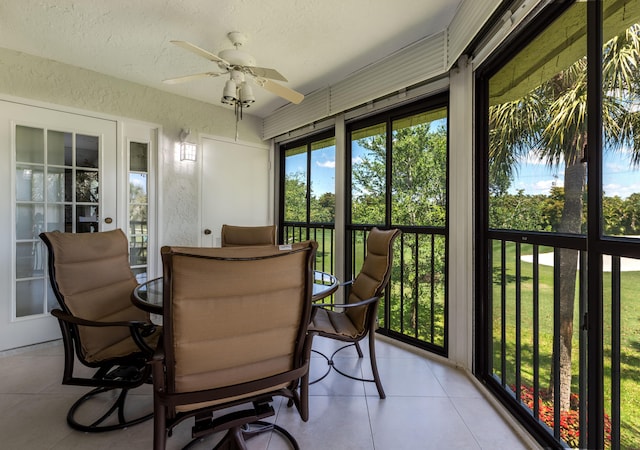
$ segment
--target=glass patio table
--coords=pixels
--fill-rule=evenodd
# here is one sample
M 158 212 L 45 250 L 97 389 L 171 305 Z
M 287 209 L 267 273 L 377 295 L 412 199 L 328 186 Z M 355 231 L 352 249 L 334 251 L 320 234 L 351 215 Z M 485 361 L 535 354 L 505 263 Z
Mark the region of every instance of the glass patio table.
M 161 316 L 163 312 L 163 277 L 158 277 L 138 285 L 133 291 L 132 296 L 132 301 L 134 305 L 152 314 Z M 339 288 L 339 283 L 336 277 L 331 274 L 320 271 L 314 271 L 314 281 L 313 286 L 312 301 L 315 302 L 333 294 Z

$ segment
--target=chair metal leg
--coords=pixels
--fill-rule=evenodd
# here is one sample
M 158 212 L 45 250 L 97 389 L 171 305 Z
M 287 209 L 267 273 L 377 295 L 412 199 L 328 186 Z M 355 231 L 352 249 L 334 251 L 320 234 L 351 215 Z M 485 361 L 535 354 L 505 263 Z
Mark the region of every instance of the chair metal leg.
M 111 431 L 124 428 L 138 424 L 153 418 L 153 413 L 149 413 L 130 420 L 126 420 L 124 412 L 125 402 L 129 389 L 123 388 L 117 398 L 104 414 L 89 424 L 83 424 L 77 421 L 75 417 L 78 412 L 79 408 L 98 395 L 104 393 L 113 391 L 117 388 L 110 388 L 98 387 L 83 396 L 72 405 L 67 415 L 67 423 L 74 429 L 85 432 L 102 432 Z M 118 423 L 111 425 L 101 425 L 110 417 L 117 412 Z
M 374 333 L 370 331 L 369 334 L 369 349 L 371 366 L 372 372 L 374 379 L 379 395 L 380 399 L 385 399 L 386 395 L 382 386 L 377 366 L 377 363 L 375 351 L 375 338 Z
M 330 372 L 333 365 L 333 360 L 328 357 L 322 353 L 316 350 L 310 350 L 313 352 L 323 357 L 327 362 L 328 367 L 326 371 L 323 375 L 318 378 L 314 380 L 309 382 L 309 386 L 310 385 L 314 384 L 324 379 Z
M 382 386 L 377 366 L 375 354 L 375 337 L 373 333 L 369 331 L 369 352 L 373 379 L 369 379 L 353 376 L 342 371 L 335 364 L 334 359 L 336 354 L 346 348 L 353 346 L 356 348 L 359 358 L 363 358 L 363 354 L 358 342 L 350 343 L 335 350 L 331 357 L 328 357 L 319 351 L 313 350 L 311 351 L 320 355 L 326 359 L 328 367 L 326 372 L 319 378 L 309 383 L 309 385 L 319 382 L 328 375 L 332 368 L 338 373 L 348 378 L 359 381 L 375 383 L 381 400 L 387 397 Z

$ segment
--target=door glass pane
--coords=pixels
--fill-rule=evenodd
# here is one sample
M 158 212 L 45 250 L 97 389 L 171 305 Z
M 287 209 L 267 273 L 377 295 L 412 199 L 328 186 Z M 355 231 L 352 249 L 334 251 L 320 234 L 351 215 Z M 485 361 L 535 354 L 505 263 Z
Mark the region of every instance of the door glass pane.
M 133 172 L 142 172 L 146 173 L 148 171 L 147 167 L 148 153 L 148 144 L 146 143 L 130 142 L 130 165 L 129 169 Z
M 42 276 L 44 268 L 44 249 L 43 244 L 39 241 L 32 241 L 34 242 L 18 243 L 16 245 L 16 278 L 30 278 L 36 276 Z
M 146 173 L 139 173 L 131 172 L 129 175 L 129 198 L 130 204 L 138 204 L 147 205 L 147 177 Z M 138 214 L 136 217 L 139 220 L 143 218 L 146 219 L 146 215 L 142 216 Z
M 16 208 L 16 239 L 20 240 L 31 239 L 38 239 L 38 235 L 42 230 L 43 226 L 44 208 L 44 204 L 18 204 Z
M 417 226 L 444 226 L 446 219 L 447 134 L 447 112 L 445 107 L 435 110 L 393 121 L 392 148 L 393 153 L 392 170 L 392 183 L 393 187 L 392 204 L 392 223 L 397 224 Z
M 586 129 L 586 36 L 584 32 L 586 3 L 582 3 L 572 8 L 552 24 L 493 76 L 489 82 L 489 207 L 489 228 L 570 233 L 580 234 L 586 231 L 586 218 L 583 214 L 586 176 L 586 164 L 584 160 L 584 148 L 587 142 Z
M 98 175 L 98 171 L 92 171 L 76 170 L 76 202 L 86 202 L 97 203 L 99 199 L 98 195 L 99 193 L 98 189 L 99 185 Z
M 44 313 L 44 305 L 43 301 L 44 297 L 44 289 L 45 279 L 43 278 L 33 280 L 21 280 L 16 282 L 16 318 L 25 317 L 31 315 L 40 314 Z
M 585 413 L 586 393 L 579 382 L 586 377 L 585 342 L 580 338 L 581 310 L 586 302 L 586 254 L 576 249 L 586 245 L 586 174 L 585 147 L 587 143 L 587 67 L 586 2 L 576 2 L 500 68 L 489 80 L 488 175 L 489 228 L 505 230 L 503 239 L 488 240 L 489 273 L 486 281 L 490 287 L 487 308 L 492 313 L 488 323 L 492 346 L 490 358 L 491 374 L 513 398 L 517 405 L 532 415 L 533 419 L 548 426 L 551 434 L 571 447 L 580 447 L 586 433 Z M 537 231 L 538 242 L 549 245 L 527 245 L 528 235 L 519 231 Z M 571 235 L 560 244 L 554 233 Z
M 40 129 L 17 125 L 16 128 L 16 162 L 40 163 L 40 164 L 44 163 L 44 130 Z
M 47 208 L 47 218 L 46 231 L 52 231 L 56 230 L 64 232 L 73 232 L 72 227 L 73 223 L 72 216 L 72 205 L 49 205 Z
M 149 147 L 148 143 L 130 142 L 129 147 L 129 247 L 130 265 L 138 281 L 143 282 L 147 279 L 148 229 L 148 191 L 149 187 L 148 170 Z
M 638 40 L 640 36 L 640 1 L 632 1 L 625 5 L 625 14 L 617 13 L 605 18 L 603 33 L 606 38 L 603 50 L 603 104 L 604 150 L 602 168 L 602 217 L 603 234 L 613 236 L 640 236 L 640 155 L 637 131 L 637 116 L 640 109 L 640 91 L 636 82 L 627 77 L 639 71 Z M 612 1 L 606 1 L 604 6 L 612 4 Z M 626 59 L 618 57 L 621 53 Z
M 28 165 L 16 164 L 16 201 L 44 201 L 44 185 L 43 181 L 44 177 L 44 170 L 42 165 Z
M 100 137 L 57 130 L 50 130 L 16 125 L 15 132 L 16 139 L 15 194 L 16 227 L 15 258 L 15 312 L 17 318 L 46 313 L 56 306 L 57 302 L 46 277 L 46 250 L 38 235 L 43 231 L 82 232 L 94 232 L 99 230 L 99 183 Z
M 98 168 L 99 158 L 99 138 L 96 136 L 90 136 L 78 134 L 76 136 L 76 165 L 79 167 Z
M 68 188 L 71 184 L 73 171 L 70 169 L 66 169 L 54 167 L 48 167 L 47 172 L 47 198 L 48 202 L 72 202 L 72 190 Z
M 604 12 L 602 64 L 602 105 L 603 141 L 601 202 L 602 206 L 601 224 L 603 235 L 640 238 L 640 142 L 638 136 L 638 112 L 640 108 L 640 88 L 636 80 L 640 64 L 640 0 L 621 2 L 605 0 L 602 7 Z M 604 332 L 604 426 L 605 445 L 609 448 L 640 449 L 640 434 L 637 427 L 640 422 L 640 309 L 637 302 L 640 283 L 640 259 L 604 254 L 603 259 L 603 311 L 602 324 Z M 639 242 L 625 244 L 625 251 L 638 253 Z
M 72 165 L 72 133 L 48 130 L 47 135 L 47 162 L 49 165 L 70 166 Z
M 311 187 L 310 221 L 318 223 L 334 223 L 335 217 L 335 137 L 324 140 L 311 143 Z
M 79 233 L 90 232 L 94 232 L 99 231 L 98 224 L 98 206 L 78 205 L 76 207 L 76 232 Z
M 284 220 L 288 222 L 306 222 L 306 203 L 307 181 L 307 169 L 306 146 L 301 146 L 293 149 L 286 150 L 285 154 L 284 169 L 285 173 L 284 194 Z
M 352 206 L 352 224 L 369 224 L 373 225 L 385 223 L 386 163 L 386 125 L 383 123 L 366 128 L 357 130 L 352 133 L 351 140 L 352 166 L 352 184 L 351 188 Z

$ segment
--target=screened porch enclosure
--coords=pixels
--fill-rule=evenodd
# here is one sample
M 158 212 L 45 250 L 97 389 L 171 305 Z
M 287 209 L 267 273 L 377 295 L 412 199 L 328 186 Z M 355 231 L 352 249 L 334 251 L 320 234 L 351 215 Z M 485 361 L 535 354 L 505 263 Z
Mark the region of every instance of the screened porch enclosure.
M 319 243 L 316 269 L 334 273 L 336 266 L 336 248 L 340 245 L 344 258 L 344 281 L 356 276 L 359 272 L 365 257 L 367 236 L 372 227 L 399 228 L 403 233 L 395 242 L 393 266 L 390 284 L 379 307 L 379 332 L 443 355 L 447 354 L 446 321 L 447 282 L 446 269 L 447 241 L 447 201 L 448 113 L 447 96 L 440 96 L 362 121 L 354 121 L 348 128 L 348 153 L 346 157 L 345 210 L 335 210 L 335 136 L 325 133 L 281 146 L 281 230 L 283 242 L 294 242 L 312 238 Z M 345 221 L 344 242 L 337 242 L 334 220 L 339 214 Z
M 640 316 L 636 295 L 640 280 L 640 229 L 637 225 L 639 189 L 637 121 L 640 99 L 636 74 L 640 65 L 640 1 L 598 1 L 551 6 L 528 27 L 536 32 L 517 36 L 503 53 L 488 63 L 480 73 L 477 93 L 481 106 L 480 147 L 485 149 L 478 166 L 485 179 L 477 184 L 482 193 L 478 266 L 482 328 L 479 338 L 480 357 L 478 371 L 493 391 L 539 440 L 553 447 L 592 448 L 640 448 L 637 405 L 640 400 L 639 350 Z

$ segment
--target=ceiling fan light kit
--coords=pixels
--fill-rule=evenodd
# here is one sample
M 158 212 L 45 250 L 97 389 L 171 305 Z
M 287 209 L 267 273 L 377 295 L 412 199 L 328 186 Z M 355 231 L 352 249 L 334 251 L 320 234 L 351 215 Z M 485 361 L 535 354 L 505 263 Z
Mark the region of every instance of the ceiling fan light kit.
M 241 85 L 239 89 L 239 95 L 240 101 L 243 107 L 248 107 L 255 102 L 255 98 L 251 87 L 252 86 L 248 85 L 245 80 Z
M 256 101 L 251 87 L 246 80 L 246 76 L 260 87 L 295 104 L 299 103 L 305 98 L 302 94 L 273 81 L 289 81 L 275 69 L 257 67 L 255 57 L 240 49 L 247 41 L 247 36 L 239 32 L 229 32 L 227 36 L 235 48 L 223 50 L 217 55 L 185 41 L 170 41 L 174 44 L 216 63 L 221 72 L 207 72 L 163 80 L 166 84 L 175 84 L 205 77 L 217 77 L 228 73 L 230 77 L 225 83 L 221 99 L 222 104 L 234 106 L 237 121 L 242 115 L 242 109 L 248 107 Z
M 222 100 L 221 98 L 222 103 L 227 104 L 233 105 L 233 104 L 237 99 L 237 84 L 231 79 L 226 81 L 223 93 Z

